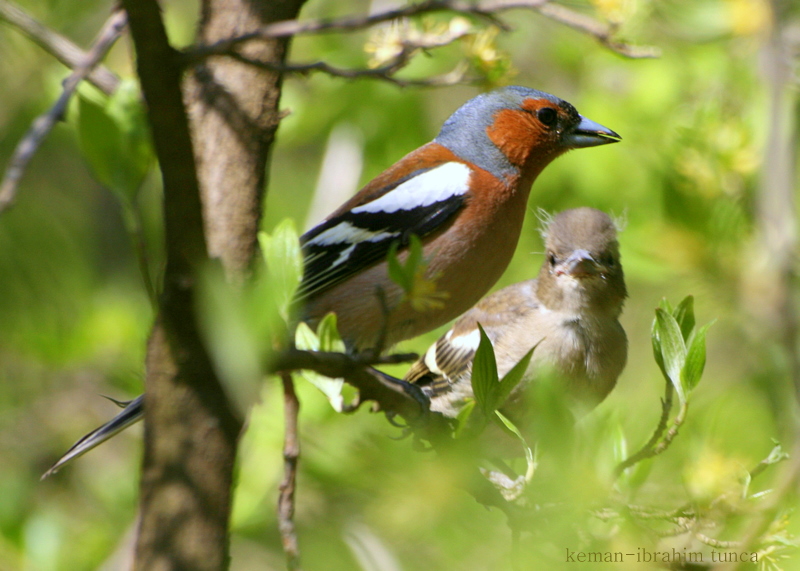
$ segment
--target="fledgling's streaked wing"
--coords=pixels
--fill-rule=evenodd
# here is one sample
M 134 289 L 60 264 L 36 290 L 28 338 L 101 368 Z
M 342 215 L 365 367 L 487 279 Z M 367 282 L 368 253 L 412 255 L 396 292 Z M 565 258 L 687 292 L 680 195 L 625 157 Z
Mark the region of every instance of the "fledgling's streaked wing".
M 479 324 L 483 327 L 490 341 L 494 344 L 502 331 L 512 322 L 521 319 L 540 306 L 536 296 L 536 280 L 533 279 L 504 288 L 485 298 L 457 320 L 453 327 L 428 349 L 423 357 L 413 364 L 403 380 L 422 385 L 430 397 L 444 394 L 463 377 L 470 374 L 473 359 L 480 343 Z

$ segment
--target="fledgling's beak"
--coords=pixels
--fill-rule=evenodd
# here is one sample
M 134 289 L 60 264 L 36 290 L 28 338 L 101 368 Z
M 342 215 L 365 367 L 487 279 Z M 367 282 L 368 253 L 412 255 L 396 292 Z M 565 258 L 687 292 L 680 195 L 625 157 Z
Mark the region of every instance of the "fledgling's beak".
M 567 259 L 563 260 L 559 265 L 556 271 L 556 275 L 560 275 L 567 274 L 575 278 L 582 278 L 596 275 L 601 272 L 601 268 L 588 251 L 579 249 L 572 252 Z
M 582 121 L 570 132 L 565 134 L 563 138 L 564 144 L 571 148 L 583 148 L 596 146 L 619 142 L 622 138 L 617 133 L 601 125 L 580 115 Z

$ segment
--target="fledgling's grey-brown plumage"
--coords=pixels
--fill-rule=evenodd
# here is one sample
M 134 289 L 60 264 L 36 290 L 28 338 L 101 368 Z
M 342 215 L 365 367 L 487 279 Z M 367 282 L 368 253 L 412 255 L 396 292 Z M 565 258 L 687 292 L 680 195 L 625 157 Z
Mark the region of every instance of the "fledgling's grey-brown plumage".
M 532 381 L 543 365 L 550 366 L 564 383 L 565 391 L 574 399 L 592 405 L 601 402 L 613 388 L 626 363 L 627 355 L 627 337 L 618 319 L 627 295 L 621 263 L 615 223 L 606 213 L 590 208 L 579 208 L 558 213 L 543 229 L 546 258 L 537 278 L 511 285 L 485 298 L 457 320 L 452 329 L 439 339 L 409 371 L 404 380 L 419 384 L 431 399 L 431 409 L 452 417 L 456 416 L 467 398 L 472 397 L 471 365 L 480 340 L 477 324 L 481 324 L 493 345 L 501 378 L 537 344 L 531 363 L 519 388 Z

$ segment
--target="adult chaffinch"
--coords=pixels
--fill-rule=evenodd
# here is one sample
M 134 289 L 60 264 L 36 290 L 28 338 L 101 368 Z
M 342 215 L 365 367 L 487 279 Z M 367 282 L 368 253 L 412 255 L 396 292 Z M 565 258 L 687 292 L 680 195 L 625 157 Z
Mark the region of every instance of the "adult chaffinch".
M 458 109 L 445 123 L 436 138 L 395 163 L 314 228 L 300 238 L 305 258 L 304 276 L 296 296 L 298 319 L 314 325 L 330 312 L 337 313 L 339 332 L 351 352 L 375 348 L 381 341 L 386 347 L 441 326 L 472 306 L 496 283 L 511 259 L 520 234 L 530 188 L 536 177 L 553 159 L 571 149 L 596 146 L 620 141 L 620 135 L 580 115 L 571 104 L 547 93 L 520 86 L 509 86 L 475 97 Z M 427 263 L 425 278 L 436 282 L 436 288 L 446 296 L 438 307 L 419 312 L 404 298 L 402 289 L 388 278 L 386 258 L 391 245 L 398 244 L 401 261 L 412 235 L 420 238 Z M 140 397 L 130 402 L 119 416 L 81 439 L 44 476 L 49 474 L 142 418 L 144 400 Z
M 450 417 L 456 416 L 468 398 L 473 397 L 471 378 L 472 361 L 480 341 L 478 323 L 482 326 L 493 346 L 500 379 L 535 346 L 531 362 L 517 390 L 518 396 L 544 366 L 551 368 L 572 400 L 591 405 L 599 404 L 613 388 L 626 363 L 627 355 L 627 337 L 618 320 L 627 294 L 620 257 L 615 223 L 603 212 L 589 208 L 580 208 L 559 213 L 542 229 L 545 240 L 545 259 L 537 278 L 508 286 L 485 298 L 459 319 L 410 369 L 404 380 L 420 385 L 431 400 L 431 409 Z M 517 406 L 517 416 L 524 415 L 524 402 Z M 512 394 L 511 405 L 520 400 Z
M 472 306 L 497 282 L 513 255 L 520 233 L 533 180 L 553 159 L 571 149 L 595 146 L 620 141 L 618 134 L 581 116 L 571 104 L 547 93 L 519 86 L 509 86 L 472 98 L 446 121 L 436 139 L 402 158 L 301 238 L 307 262 L 298 297 L 304 307 L 300 318 L 313 324 L 330 312 L 337 313 L 339 330 L 348 348 L 357 351 L 375 347 L 381 337 L 386 346 L 425 333 L 450 321 Z M 428 264 L 425 275 L 446 297 L 439 307 L 418 311 L 404 298 L 401 288 L 389 279 L 385 258 L 392 243 L 406 247 L 412 234 L 420 237 Z

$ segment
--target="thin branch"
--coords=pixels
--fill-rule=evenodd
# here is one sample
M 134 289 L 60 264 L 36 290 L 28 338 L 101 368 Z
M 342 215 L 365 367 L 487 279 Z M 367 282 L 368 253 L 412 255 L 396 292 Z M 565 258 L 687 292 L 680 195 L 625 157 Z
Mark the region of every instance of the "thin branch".
M 509 28 L 496 20 L 497 13 L 512 9 L 527 9 L 536 11 L 553 20 L 571 27 L 595 38 L 603 45 L 621 55 L 632 58 L 650 58 L 659 56 L 654 48 L 640 48 L 611 38 L 617 30 L 612 26 L 560 6 L 552 6 L 549 0 L 490 0 L 482 2 L 467 2 L 456 0 L 428 0 L 402 8 L 366 15 L 355 15 L 339 19 L 289 20 L 265 26 L 253 32 L 204 46 L 195 47 L 185 53 L 190 64 L 214 55 L 229 55 L 244 43 L 259 38 L 291 37 L 297 35 L 334 31 L 338 32 L 364 29 L 385 22 L 435 12 L 447 11 L 487 18 L 504 28 Z
M 628 468 L 646 459 L 656 455 L 656 446 L 663 434 L 666 428 L 672 406 L 673 398 L 673 387 L 670 380 L 666 379 L 665 393 L 664 397 L 661 401 L 662 405 L 662 413 L 658 424 L 651 437 L 648 441 L 640 450 L 617 465 L 614 471 L 614 477 L 617 478 Z
M 742 547 L 742 543 L 738 541 L 725 541 L 716 539 L 700 532 L 696 532 L 692 535 L 699 541 L 704 544 L 714 548 L 726 550 L 739 549 Z
M 322 72 L 331 76 L 349 79 L 369 78 L 384 80 L 401 87 L 440 87 L 464 83 L 468 66 L 462 63 L 447 73 L 422 79 L 403 79 L 393 76 L 408 63 L 410 52 L 405 50 L 388 63 L 376 68 L 360 69 L 347 69 L 337 67 L 322 61 L 304 64 L 286 64 L 282 65 L 250 59 L 236 52 L 228 54 L 233 59 L 266 70 L 285 74 L 292 73 L 306 75 L 312 72 Z
M 617 54 L 633 59 L 648 59 L 661 57 L 660 50 L 650 46 L 636 46 L 614 39 L 617 30 L 617 26 L 598 21 L 586 15 L 569 9 L 561 5 L 547 3 L 536 9 L 540 14 L 552 20 L 565 25 L 595 38 L 599 43 Z
M 300 404 L 295 391 L 291 373 L 281 373 L 284 395 L 284 420 L 285 428 L 283 454 L 284 466 L 284 477 L 279 486 L 279 497 L 277 505 L 278 527 L 282 540 L 283 548 L 287 561 L 287 568 L 291 571 L 300 570 L 299 546 L 294 523 L 297 466 L 300 454 L 300 446 L 298 434 L 298 416 Z
M 111 47 L 120 36 L 127 22 L 127 17 L 124 11 L 116 10 L 105 23 L 85 58 L 64 82 L 63 92 L 52 108 L 35 120 L 31 127 L 15 149 L 0 187 L 0 212 L 9 207 L 15 198 L 19 183 L 26 170 L 28 164 L 56 123 L 63 118 L 70 99 L 80 83 L 105 56 Z
M 89 58 L 88 54 L 68 39 L 44 25 L 15 4 L 6 0 L 0 0 L 0 20 L 6 22 L 21 32 L 64 65 L 71 69 L 77 68 Z M 86 79 L 107 95 L 114 93 L 118 87 L 119 79 L 117 75 L 102 65 L 98 66 L 90 72 Z

